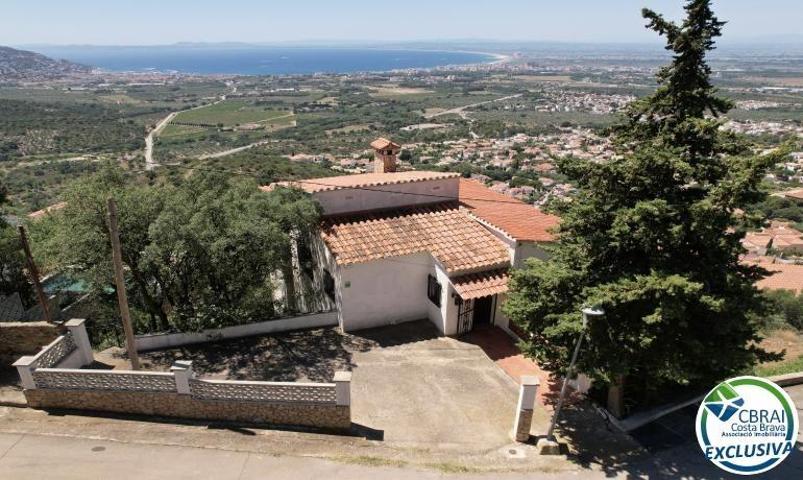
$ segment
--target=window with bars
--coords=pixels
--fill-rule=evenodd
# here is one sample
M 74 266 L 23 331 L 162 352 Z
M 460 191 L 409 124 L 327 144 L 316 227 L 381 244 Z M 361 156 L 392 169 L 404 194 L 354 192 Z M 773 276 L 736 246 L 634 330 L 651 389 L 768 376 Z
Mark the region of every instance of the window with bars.
M 427 295 L 429 299 L 432 303 L 438 307 L 441 307 L 442 286 L 433 275 L 428 275 L 428 280 Z

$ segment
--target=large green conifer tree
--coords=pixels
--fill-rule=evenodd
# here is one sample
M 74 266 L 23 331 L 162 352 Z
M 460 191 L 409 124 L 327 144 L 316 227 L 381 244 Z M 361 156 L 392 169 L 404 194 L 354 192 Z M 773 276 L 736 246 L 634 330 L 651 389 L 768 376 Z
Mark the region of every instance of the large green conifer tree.
M 629 105 L 623 122 L 612 130 L 619 154 L 612 160 L 600 163 L 566 159 L 559 167 L 578 183 L 577 196 L 555 207 L 562 218 L 559 238 L 548 261 L 531 260 L 524 269 L 513 273 L 506 311 L 512 320 L 532 334 L 525 351 L 548 369 L 564 370 L 572 347 L 581 331 L 580 310 L 584 304 L 601 306 L 607 315 L 588 326 L 589 341 L 582 354 L 578 369 L 596 379 L 598 385 L 613 385 L 625 380 L 629 403 L 643 403 L 663 388 L 678 385 L 707 385 L 770 357 L 755 344 L 759 340 L 753 319 L 765 309 L 754 283 L 764 272 L 740 262 L 742 230 L 736 209 L 762 198 L 758 187 L 765 170 L 778 158 L 755 156 L 734 136 L 722 131 L 719 116 L 729 110 L 730 102 L 717 96 L 705 58 L 724 25 L 714 16 L 708 0 L 691 0 L 685 5 L 686 19 L 678 25 L 649 10 L 642 11 L 649 27 L 665 37 L 674 60 L 658 72 L 656 92 Z

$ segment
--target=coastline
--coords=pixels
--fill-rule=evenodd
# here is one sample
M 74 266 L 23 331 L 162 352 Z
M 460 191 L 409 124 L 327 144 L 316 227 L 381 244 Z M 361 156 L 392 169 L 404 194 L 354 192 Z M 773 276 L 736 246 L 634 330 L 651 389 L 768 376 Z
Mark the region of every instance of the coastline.
M 319 50 L 323 52 L 327 50 L 347 51 L 402 52 L 409 54 L 420 53 L 454 55 L 468 55 L 485 57 L 480 59 L 445 59 L 443 63 L 423 66 L 395 67 L 380 64 L 375 67 L 368 66 L 361 68 L 354 68 L 344 63 L 343 69 L 337 68 L 329 70 L 312 70 L 300 72 L 255 72 L 253 65 L 242 63 L 242 72 L 233 71 L 227 72 L 201 71 L 177 68 L 169 65 L 162 65 L 157 67 L 127 68 L 115 68 L 102 65 L 102 60 L 95 60 L 93 67 L 93 74 L 124 75 L 155 75 L 221 77 L 281 76 L 328 75 L 340 75 L 408 71 L 427 71 L 484 65 L 498 65 L 509 61 L 513 57 L 504 54 L 481 51 L 463 50 L 379 47 L 297 47 L 309 50 Z M 49 51 L 38 52 L 49 56 Z M 162 48 L 171 46 L 155 46 L 154 48 Z M 87 59 L 80 59 L 83 63 L 87 63 Z M 134 48 L 152 48 L 143 46 Z M 60 54 L 60 59 L 67 56 Z M 116 47 L 100 47 L 104 48 L 118 48 Z M 408 63 L 414 63 L 413 59 Z

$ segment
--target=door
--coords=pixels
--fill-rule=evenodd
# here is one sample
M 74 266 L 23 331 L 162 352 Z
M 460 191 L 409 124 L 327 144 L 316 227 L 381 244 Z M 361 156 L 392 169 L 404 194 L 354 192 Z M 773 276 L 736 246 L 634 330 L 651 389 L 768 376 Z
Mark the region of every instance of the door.
M 495 296 L 488 296 L 476 299 L 475 298 L 473 313 L 473 327 L 489 325 L 492 323 L 493 315 L 494 300 Z

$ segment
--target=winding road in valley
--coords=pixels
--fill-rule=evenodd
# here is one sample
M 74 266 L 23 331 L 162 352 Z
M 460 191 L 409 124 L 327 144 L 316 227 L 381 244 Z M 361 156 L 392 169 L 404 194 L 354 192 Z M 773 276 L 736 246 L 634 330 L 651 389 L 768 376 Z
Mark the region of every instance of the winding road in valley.
M 476 103 L 463 106 L 435 113 L 424 115 L 425 119 L 431 119 L 440 116 L 452 114 L 460 115 L 460 116 L 465 118 L 465 110 L 487 104 L 508 100 L 520 97 L 524 94 L 516 94 L 500 98 Z
M 181 112 L 172 112 L 158 123 L 154 129 L 149 132 L 145 139 L 145 156 L 146 170 L 153 170 L 157 164 L 153 161 L 153 154 L 154 138 Z
M 153 154 L 154 142 L 156 137 L 178 114 L 215 105 L 226 100 L 227 96 L 237 92 L 237 86 L 233 85 L 230 93 L 220 95 L 218 100 L 209 104 L 200 105 L 195 107 L 170 113 L 156 125 L 154 129 L 149 132 L 145 139 L 145 149 L 144 153 L 146 166 L 146 170 L 152 170 L 159 164 L 154 161 Z

